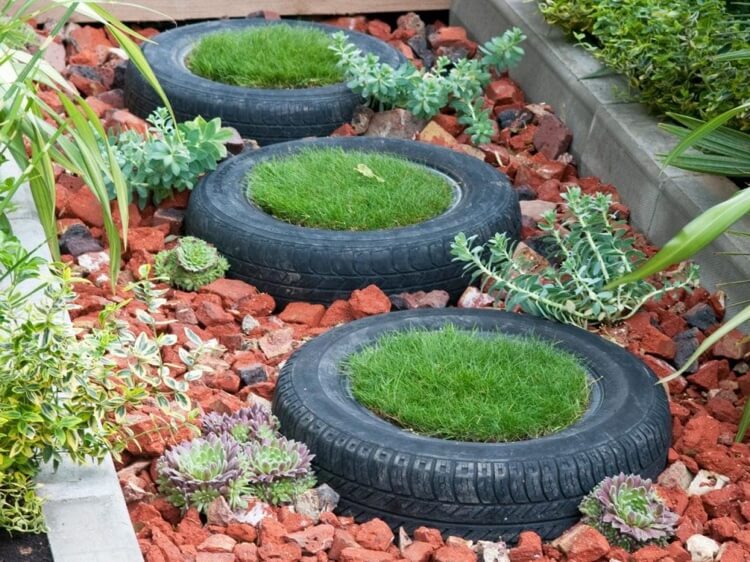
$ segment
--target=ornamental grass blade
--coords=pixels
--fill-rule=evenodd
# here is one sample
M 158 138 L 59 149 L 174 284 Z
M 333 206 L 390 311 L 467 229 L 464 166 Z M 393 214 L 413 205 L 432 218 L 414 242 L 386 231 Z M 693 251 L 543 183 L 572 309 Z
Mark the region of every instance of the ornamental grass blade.
M 685 151 L 694 146 L 701 140 L 736 116 L 750 110 L 750 101 L 727 111 L 698 127 L 689 134 L 685 136 L 671 152 L 667 156 L 665 160 L 665 165 L 671 165 L 677 157 L 681 156 Z M 690 119 L 686 116 L 678 116 L 687 119 Z
M 105 164 L 108 175 L 114 186 L 115 194 L 119 212 L 121 219 L 121 237 L 124 248 L 127 248 L 127 237 L 129 221 L 129 197 L 125 179 L 112 147 L 107 140 L 107 135 L 100 121 L 97 116 L 89 105 L 85 100 L 80 100 L 80 105 L 98 135 L 104 140 L 101 144 L 106 152 L 107 157 Z
M 670 163 L 679 168 L 718 175 L 743 176 L 750 174 L 750 135 L 724 126 L 720 126 L 694 142 L 693 147 L 709 154 L 686 155 L 682 154 L 673 158 Z M 668 115 L 681 125 L 661 124 L 660 128 L 681 139 L 686 139 L 692 132 L 697 130 L 706 123 L 702 120 L 675 114 Z
M 121 256 L 121 246 L 118 230 L 114 222 L 110 207 L 105 178 L 103 174 L 108 168 L 102 157 L 95 131 L 82 111 L 65 94 L 59 93 L 58 96 L 65 110 L 73 125 L 70 129 L 69 138 L 73 141 L 73 145 L 77 150 L 77 154 L 72 154 L 73 151 L 63 149 L 70 158 L 77 156 L 82 178 L 99 202 L 102 211 L 105 230 L 109 244 L 110 262 L 110 280 L 112 288 L 114 289 L 119 271 Z M 127 215 L 122 219 L 127 220 Z M 82 104 L 86 102 L 79 100 Z
M 735 61 L 742 60 L 750 58 L 750 49 L 741 49 L 738 50 L 720 54 L 714 57 L 714 60 L 719 61 Z
M 29 139 L 32 155 L 40 155 L 39 161 L 34 167 L 35 173 L 28 175 L 29 186 L 50 251 L 55 260 L 60 260 L 60 252 L 57 237 L 55 207 L 55 194 L 56 186 L 52 160 L 47 149 L 47 142 L 39 128 L 34 125 L 34 134 Z
M 663 247 L 658 253 L 634 271 L 608 284 L 605 288 L 609 289 L 627 283 L 643 279 L 668 267 L 692 256 L 705 247 L 727 230 L 738 220 L 750 211 L 750 189 L 741 191 L 729 199 L 710 208 L 690 222 L 668 242 Z
M 706 352 L 723 337 L 730 332 L 746 321 L 750 320 L 750 305 L 741 311 L 704 340 L 701 344 L 689 358 L 685 360 L 684 365 L 677 371 L 659 381 L 659 384 L 666 384 L 670 381 L 684 374 L 688 367 L 696 361 L 702 354 Z M 735 438 L 736 442 L 741 442 L 744 438 L 746 432 L 750 423 L 750 400 L 745 405 Z
M 735 437 L 736 442 L 740 443 L 744 440 L 747 430 L 750 425 L 750 400 L 745 404 L 741 418 L 738 426 L 738 430 Z

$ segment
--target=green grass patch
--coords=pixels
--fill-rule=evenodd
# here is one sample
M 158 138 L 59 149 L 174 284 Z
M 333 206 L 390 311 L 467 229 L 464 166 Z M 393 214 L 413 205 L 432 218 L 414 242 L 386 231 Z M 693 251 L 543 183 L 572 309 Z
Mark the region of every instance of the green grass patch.
M 446 179 L 424 167 L 395 156 L 357 151 L 346 151 L 340 148 L 309 148 L 292 155 L 269 160 L 254 167 L 248 178 L 248 197 L 266 212 L 284 221 L 307 227 L 356 231 L 394 228 L 423 222 L 444 212 L 452 203 L 452 188 Z
M 203 37 L 189 55 L 187 62 L 189 69 L 195 74 L 214 81 L 239 86 L 261 88 L 294 88 L 317 87 L 337 83 L 343 81 L 343 73 L 336 67 L 337 57 L 328 47 L 332 44 L 329 35 L 318 29 L 278 24 L 237 31 L 220 32 Z
M 355 397 L 360 403 L 380 416 L 418 433 L 453 440 L 485 442 L 515 441 L 543 436 L 567 427 L 580 418 L 588 406 L 590 389 L 586 369 L 576 357 L 538 338 L 479 334 L 448 325 L 436 331 L 415 330 L 385 335 L 374 344 L 349 357 L 344 364 Z

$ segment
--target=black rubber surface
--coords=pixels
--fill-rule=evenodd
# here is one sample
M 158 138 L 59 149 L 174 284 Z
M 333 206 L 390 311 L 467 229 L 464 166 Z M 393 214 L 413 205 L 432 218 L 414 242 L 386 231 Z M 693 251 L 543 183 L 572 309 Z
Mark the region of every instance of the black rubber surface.
M 220 116 L 224 125 L 236 128 L 242 137 L 254 139 L 263 145 L 313 136 L 326 136 L 342 124 L 350 120 L 356 107 L 363 100 L 342 83 L 321 87 L 293 89 L 268 89 L 248 88 L 218 83 L 193 74 L 187 67 L 185 61 L 191 49 L 202 36 L 222 31 L 242 30 L 251 27 L 275 25 L 281 22 L 254 18 L 239 20 L 218 20 L 183 26 L 164 32 L 153 38 L 154 43 L 144 45 L 143 52 L 172 105 L 178 120 L 188 120 L 200 115 L 208 119 Z M 295 20 L 283 20 L 283 24 L 316 28 L 331 33 L 343 30 L 352 42 L 364 52 L 376 53 L 381 61 L 396 67 L 406 61 L 403 55 L 387 44 L 371 36 L 326 25 Z M 125 104 L 134 113 L 144 118 L 162 104 L 157 95 L 130 63 L 126 71 L 125 86 Z
M 462 264 L 452 261 L 450 246 L 456 234 L 464 232 L 485 241 L 497 232 L 506 232 L 514 240 L 520 233 L 520 208 L 515 194 L 506 176 L 491 166 L 473 157 L 430 144 L 390 139 L 355 137 L 342 137 L 299 141 L 269 146 L 253 152 L 245 152 L 225 162 L 201 181 L 192 194 L 185 221 L 186 233 L 213 243 L 230 262 L 229 276 L 241 279 L 272 295 L 281 305 L 294 300 L 328 304 L 339 298 L 348 298 L 353 290 L 375 284 L 388 294 L 420 290 L 445 289 L 455 298 L 467 287 L 469 281 L 462 273 Z M 395 229 L 352 232 L 299 227 L 276 219 L 248 201 L 246 194 L 246 178 L 253 166 L 270 158 L 292 154 L 308 146 L 334 146 L 349 150 L 374 151 L 395 154 L 424 165 L 452 179 L 456 188 L 456 201 L 444 214 L 419 224 Z
M 622 472 L 654 478 L 664 469 L 670 441 L 670 418 L 666 394 L 651 371 L 639 359 L 617 346 L 583 330 L 528 316 L 489 309 L 449 309 L 397 312 L 356 321 L 334 329 L 314 339 L 294 353 L 282 370 L 272 405 L 286 436 L 305 442 L 316 456 L 314 463 L 320 481 L 329 483 L 341 495 L 340 512 L 360 518 L 381 517 L 395 528 L 402 525 L 409 530 L 424 524 L 466 538 L 515 541 L 520 530 L 532 530 L 551 540 L 579 520 L 578 503 L 604 477 Z M 591 403 L 585 415 L 575 424 L 555 434 L 538 439 L 507 443 L 473 443 L 444 440 L 416 435 L 379 418 L 356 402 L 340 366 L 345 358 L 388 332 L 412 328 L 435 329 L 447 323 L 471 330 L 519 335 L 533 334 L 575 354 L 587 364 L 593 382 Z M 445 405 L 445 416 L 451 416 L 450 404 Z

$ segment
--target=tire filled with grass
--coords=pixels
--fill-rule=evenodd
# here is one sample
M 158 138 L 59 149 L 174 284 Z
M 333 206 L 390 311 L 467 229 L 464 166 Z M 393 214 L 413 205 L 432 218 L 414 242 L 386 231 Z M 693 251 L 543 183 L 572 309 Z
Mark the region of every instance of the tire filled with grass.
M 654 479 L 664 468 L 670 441 L 670 417 L 666 394 L 651 371 L 631 353 L 585 330 L 529 316 L 485 309 L 448 309 L 399 312 L 352 322 L 329 331 L 298 349 L 283 367 L 272 404 L 285 436 L 305 442 L 316 456 L 314 463 L 319 480 L 328 483 L 341 495 L 340 512 L 364 519 L 380 516 L 394 528 L 436 527 L 446 534 L 476 539 L 515 541 L 520 531 L 532 530 L 547 538 L 556 537 L 579 519 L 578 503 L 604 478 L 623 472 Z
M 375 284 L 388 294 L 440 289 L 457 298 L 470 282 L 451 255 L 451 242 L 460 231 L 484 241 L 499 231 L 516 240 L 520 231 L 520 210 L 517 198 L 506 176 L 478 159 L 430 144 L 389 139 L 353 137 L 306 140 L 280 144 L 245 153 L 227 161 L 203 179 L 192 194 L 185 222 L 187 233 L 211 242 L 230 263 L 228 275 L 245 281 L 272 295 L 279 304 L 298 301 L 330 304 L 337 299 L 348 298 L 352 291 Z
M 160 34 L 142 49 L 180 120 L 188 120 L 200 115 L 209 118 L 220 117 L 224 125 L 236 128 L 243 137 L 254 139 L 263 145 L 312 136 L 325 136 L 350 118 L 362 98 L 348 89 L 336 64 L 336 56 L 329 48 L 332 34 L 342 30 L 327 25 L 295 20 L 271 21 L 259 19 L 213 21 L 179 27 Z M 144 81 L 131 63 L 125 76 L 125 96 L 127 108 L 144 118 L 162 104 L 158 96 Z M 345 30 L 349 40 L 364 52 L 375 54 L 382 61 L 395 67 L 405 62 L 405 58 L 389 45 L 371 36 Z

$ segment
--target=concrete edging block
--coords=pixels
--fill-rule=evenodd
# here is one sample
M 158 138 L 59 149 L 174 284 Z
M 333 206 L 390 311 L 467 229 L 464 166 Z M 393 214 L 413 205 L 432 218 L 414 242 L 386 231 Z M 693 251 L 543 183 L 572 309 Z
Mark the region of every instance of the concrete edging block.
M 65 458 L 55 472 L 50 464 L 45 464 L 37 478 L 40 494 L 44 499 L 43 511 L 48 528 L 48 539 L 55 562 L 142 562 L 143 558 L 131 523 L 112 459 L 108 456 L 101 464 L 91 463 L 80 465 Z M 28 185 L 24 185 L 14 197 L 16 208 L 8 217 L 16 235 L 27 249 L 37 248 L 35 253 L 47 261 L 51 258 Z M 18 174 L 18 170 L 12 163 L 7 162 L 0 167 L 0 179 Z
M 595 175 L 617 187 L 625 204 L 630 207 L 632 224 L 657 244 L 663 245 L 685 224 L 713 205 L 725 200 L 737 192 L 737 187 L 728 179 L 692 173 L 674 168 L 664 168 L 657 157 L 675 145 L 675 139 L 658 128 L 658 119 L 648 113 L 644 107 L 628 98 L 628 84 L 623 76 L 588 78 L 603 67 L 592 55 L 566 38 L 561 30 L 546 23 L 535 2 L 524 0 L 453 0 L 451 7 L 451 24 L 464 26 L 475 40 L 484 41 L 512 26 L 520 27 L 528 37 L 524 46 L 526 53 L 523 63 L 511 71 L 511 76 L 522 86 L 530 101 L 550 103 L 575 135 L 571 151 L 577 159 L 581 175 Z M 745 256 L 716 254 L 725 253 L 750 252 L 750 239 L 724 235 L 697 255 L 694 260 L 701 266 L 701 280 L 712 291 L 720 283 L 750 279 L 750 260 Z M 750 299 L 750 284 L 726 286 L 729 305 Z M 750 232 L 750 217 L 745 217 L 732 228 Z

